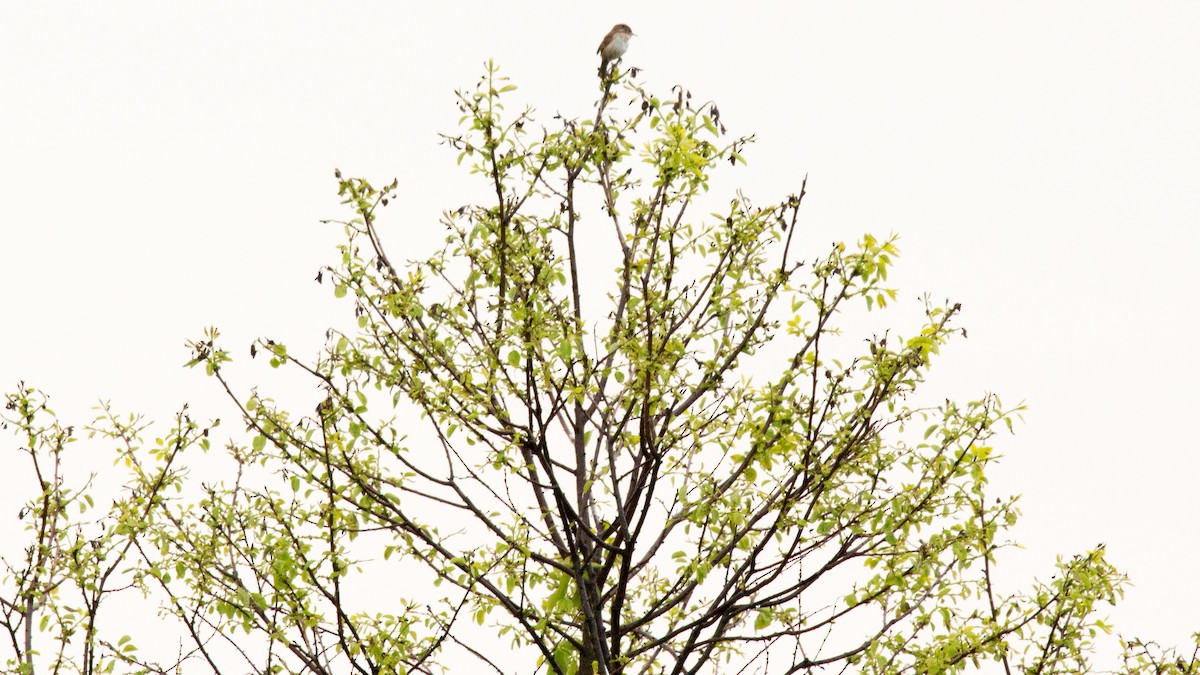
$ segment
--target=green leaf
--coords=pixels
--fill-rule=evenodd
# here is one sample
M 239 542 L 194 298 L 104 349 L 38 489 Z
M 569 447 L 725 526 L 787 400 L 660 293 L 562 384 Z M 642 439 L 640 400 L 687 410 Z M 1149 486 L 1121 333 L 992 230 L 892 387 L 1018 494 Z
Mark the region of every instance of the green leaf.
M 772 612 L 769 610 L 764 609 L 759 611 L 754 622 L 754 627 L 756 631 L 760 631 L 768 627 L 771 623 L 773 619 Z

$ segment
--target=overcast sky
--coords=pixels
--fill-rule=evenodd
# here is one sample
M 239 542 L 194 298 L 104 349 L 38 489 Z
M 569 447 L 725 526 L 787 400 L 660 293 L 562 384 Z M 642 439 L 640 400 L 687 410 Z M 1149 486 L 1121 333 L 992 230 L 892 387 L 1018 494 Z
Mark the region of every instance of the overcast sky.
M 1101 541 L 1135 585 L 1112 615 L 1119 631 L 1177 644 L 1200 627 L 1199 441 L 1200 366 L 1195 347 L 1200 213 L 1200 2 L 799 3 L 664 2 L 514 3 L 460 1 L 409 6 L 399 3 L 4 3 L 0 11 L 0 384 L 9 389 L 20 379 L 48 391 L 65 422 L 86 422 L 97 399 L 163 420 L 183 401 L 216 401 L 212 382 L 182 367 L 185 341 L 215 323 L 241 355 L 250 338 L 265 334 L 312 351 L 329 325 L 349 326 L 349 308 L 312 281 L 319 265 L 335 262 L 339 230 L 317 221 L 341 216 L 332 171 L 400 183 L 402 210 L 392 207 L 383 224 L 398 259 L 423 255 L 441 239 L 438 214 L 476 197 L 478 185 L 437 142 L 458 120 L 452 92 L 473 85 L 493 57 L 540 116 L 589 114 L 595 92 L 596 44 L 614 22 L 629 23 L 637 34 L 625 59 L 652 90 L 683 84 L 701 100 L 716 100 L 730 132 L 758 134 L 746 168 L 722 179 L 719 189 L 741 188 L 758 203 L 771 203 L 811 176 L 803 218 L 808 254 L 865 232 L 899 234 L 902 255 L 890 280 L 909 301 L 924 293 L 961 302 L 969 338 L 946 350 L 929 383 L 933 396 L 975 397 L 988 390 L 1030 407 L 1015 436 L 1000 439 L 995 491 L 1024 495 L 1016 536 L 1025 546 L 1001 572 L 1014 584 L 1035 573 L 1048 577 L 1055 555 L 1081 552 Z M 11 438 L 0 441 L 3 462 L 15 462 Z

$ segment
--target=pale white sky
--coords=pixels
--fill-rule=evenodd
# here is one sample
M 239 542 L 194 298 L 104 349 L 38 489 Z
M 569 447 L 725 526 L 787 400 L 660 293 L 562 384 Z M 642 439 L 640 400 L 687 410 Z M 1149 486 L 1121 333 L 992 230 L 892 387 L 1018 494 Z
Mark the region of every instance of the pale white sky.
M 1024 517 L 1015 534 L 1026 545 L 1001 572 L 1014 586 L 1036 572 L 1048 577 L 1053 559 L 1107 541 L 1109 556 L 1135 583 L 1113 617 L 1122 632 L 1179 644 L 1200 627 L 1198 508 L 1200 369 L 1195 351 L 1200 208 L 1200 2 L 798 3 L 660 2 L 516 3 L 464 1 L 413 6 L 399 3 L 4 3 L 0 10 L 0 384 L 9 389 L 20 378 L 51 393 L 64 420 L 84 422 L 98 397 L 164 420 L 181 401 L 218 406 L 211 382 L 179 366 L 187 357 L 181 343 L 216 323 L 242 355 L 250 338 L 266 334 L 311 351 L 328 325 L 349 325 L 348 309 L 311 281 L 319 265 L 334 261 L 339 231 L 316 221 L 340 216 L 332 170 L 400 183 L 403 208 L 391 207 L 384 223 L 396 259 L 420 256 L 440 240 L 437 214 L 478 196 L 478 187 L 435 136 L 455 128 L 454 88 L 470 88 L 493 57 L 542 117 L 587 114 L 595 92 L 595 45 L 614 22 L 628 22 L 637 34 L 624 63 L 641 67 L 647 86 L 664 91 L 676 82 L 717 103 L 731 132 L 758 134 L 748 168 L 719 180 L 713 191 L 741 189 L 763 204 L 794 190 L 810 174 L 803 238 L 813 256 L 835 239 L 899 232 L 903 254 L 891 280 L 909 300 L 925 292 L 963 302 L 970 338 L 946 351 L 929 383 L 930 394 L 966 398 L 990 391 L 1031 406 L 992 480 L 998 493 L 1022 493 Z M 237 377 L 250 384 L 262 371 L 247 366 Z

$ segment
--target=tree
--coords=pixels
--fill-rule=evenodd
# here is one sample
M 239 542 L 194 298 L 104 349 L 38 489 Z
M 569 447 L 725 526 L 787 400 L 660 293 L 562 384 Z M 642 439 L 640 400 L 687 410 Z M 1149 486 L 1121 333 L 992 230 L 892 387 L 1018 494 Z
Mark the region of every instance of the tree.
M 10 665 L 32 673 L 36 655 L 51 669 L 246 672 L 434 672 L 444 667 L 470 671 L 575 673 L 820 672 L 954 672 L 997 663 L 1007 672 L 1084 672 L 1099 635 L 1108 631 L 1097 610 L 1119 597 L 1124 578 L 1104 560 L 1103 545 L 1061 561 L 1052 579 L 1021 593 L 1001 593 L 992 576 L 1002 532 L 1016 520 L 1015 500 L 988 495 L 986 469 L 996 459 L 990 439 L 1018 413 L 991 394 L 966 403 L 920 404 L 917 388 L 942 346 L 957 334 L 958 305 L 929 303 L 912 337 L 872 334 L 859 354 L 842 334 L 851 309 L 888 310 L 897 293 L 886 286 L 896 241 L 871 237 L 815 255 L 795 243 L 805 188 L 764 208 L 740 193 L 717 208 L 705 192 L 721 163 L 738 164 L 751 137 L 729 138 L 715 103 L 696 104 L 685 89 L 659 99 L 632 82 L 636 72 L 605 75 L 594 121 L 556 118 L 556 129 L 540 128 L 529 110 L 508 117 L 504 105 L 513 89 L 491 64 L 474 91 L 459 94 L 463 130 L 444 138 L 495 198 L 445 213 L 446 246 L 430 257 L 401 267 L 388 256 L 380 211 L 399 199 L 397 188 L 337 174 L 339 191 L 351 209 L 340 262 L 317 275 L 354 303 L 356 330 L 330 331 L 324 351 L 308 362 L 270 338 L 251 346 L 274 366 L 303 373 L 321 395 L 312 413 L 289 410 L 260 389 L 239 392 L 226 376 L 232 358 L 214 329 L 192 344 L 190 366 L 202 366 L 234 402 L 250 436 L 225 446 L 226 476 L 198 484 L 192 475 L 217 423 L 199 424 L 184 408 L 164 437 L 145 449 L 140 420 L 104 411 L 90 432 L 117 441 L 128 482 L 106 513 L 92 524 L 68 521 L 65 506 L 94 503 L 87 489 L 66 489 L 57 459 L 74 432 L 60 427 L 40 394 L 24 386 L 9 397 L 5 421 L 21 434 L 43 488 L 28 508 L 32 545 L 8 569 L 3 625 L 11 641 Z M 155 598 L 184 634 L 176 655 L 144 656 L 129 636 L 114 640 L 96 629 L 100 605 L 123 589 Z M 1197 662 L 1134 640 L 1125 645 L 1128 672 L 1197 672 Z M 58 656 L 32 649 L 37 622 Z M 609 264 L 609 279 L 587 270 Z

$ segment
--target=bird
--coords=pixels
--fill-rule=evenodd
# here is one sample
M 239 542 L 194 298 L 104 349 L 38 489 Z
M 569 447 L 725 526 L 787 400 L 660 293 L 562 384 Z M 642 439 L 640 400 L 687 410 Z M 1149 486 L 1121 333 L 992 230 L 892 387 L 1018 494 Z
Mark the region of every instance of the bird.
M 629 26 L 625 24 L 616 24 L 604 38 L 597 49 L 597 53 L 601 55 L 602 59 L 600 70 L 601 77 L 603 77 L 609 62 L 619 59 L 627 50 L 630 39 L 634 34 Z

